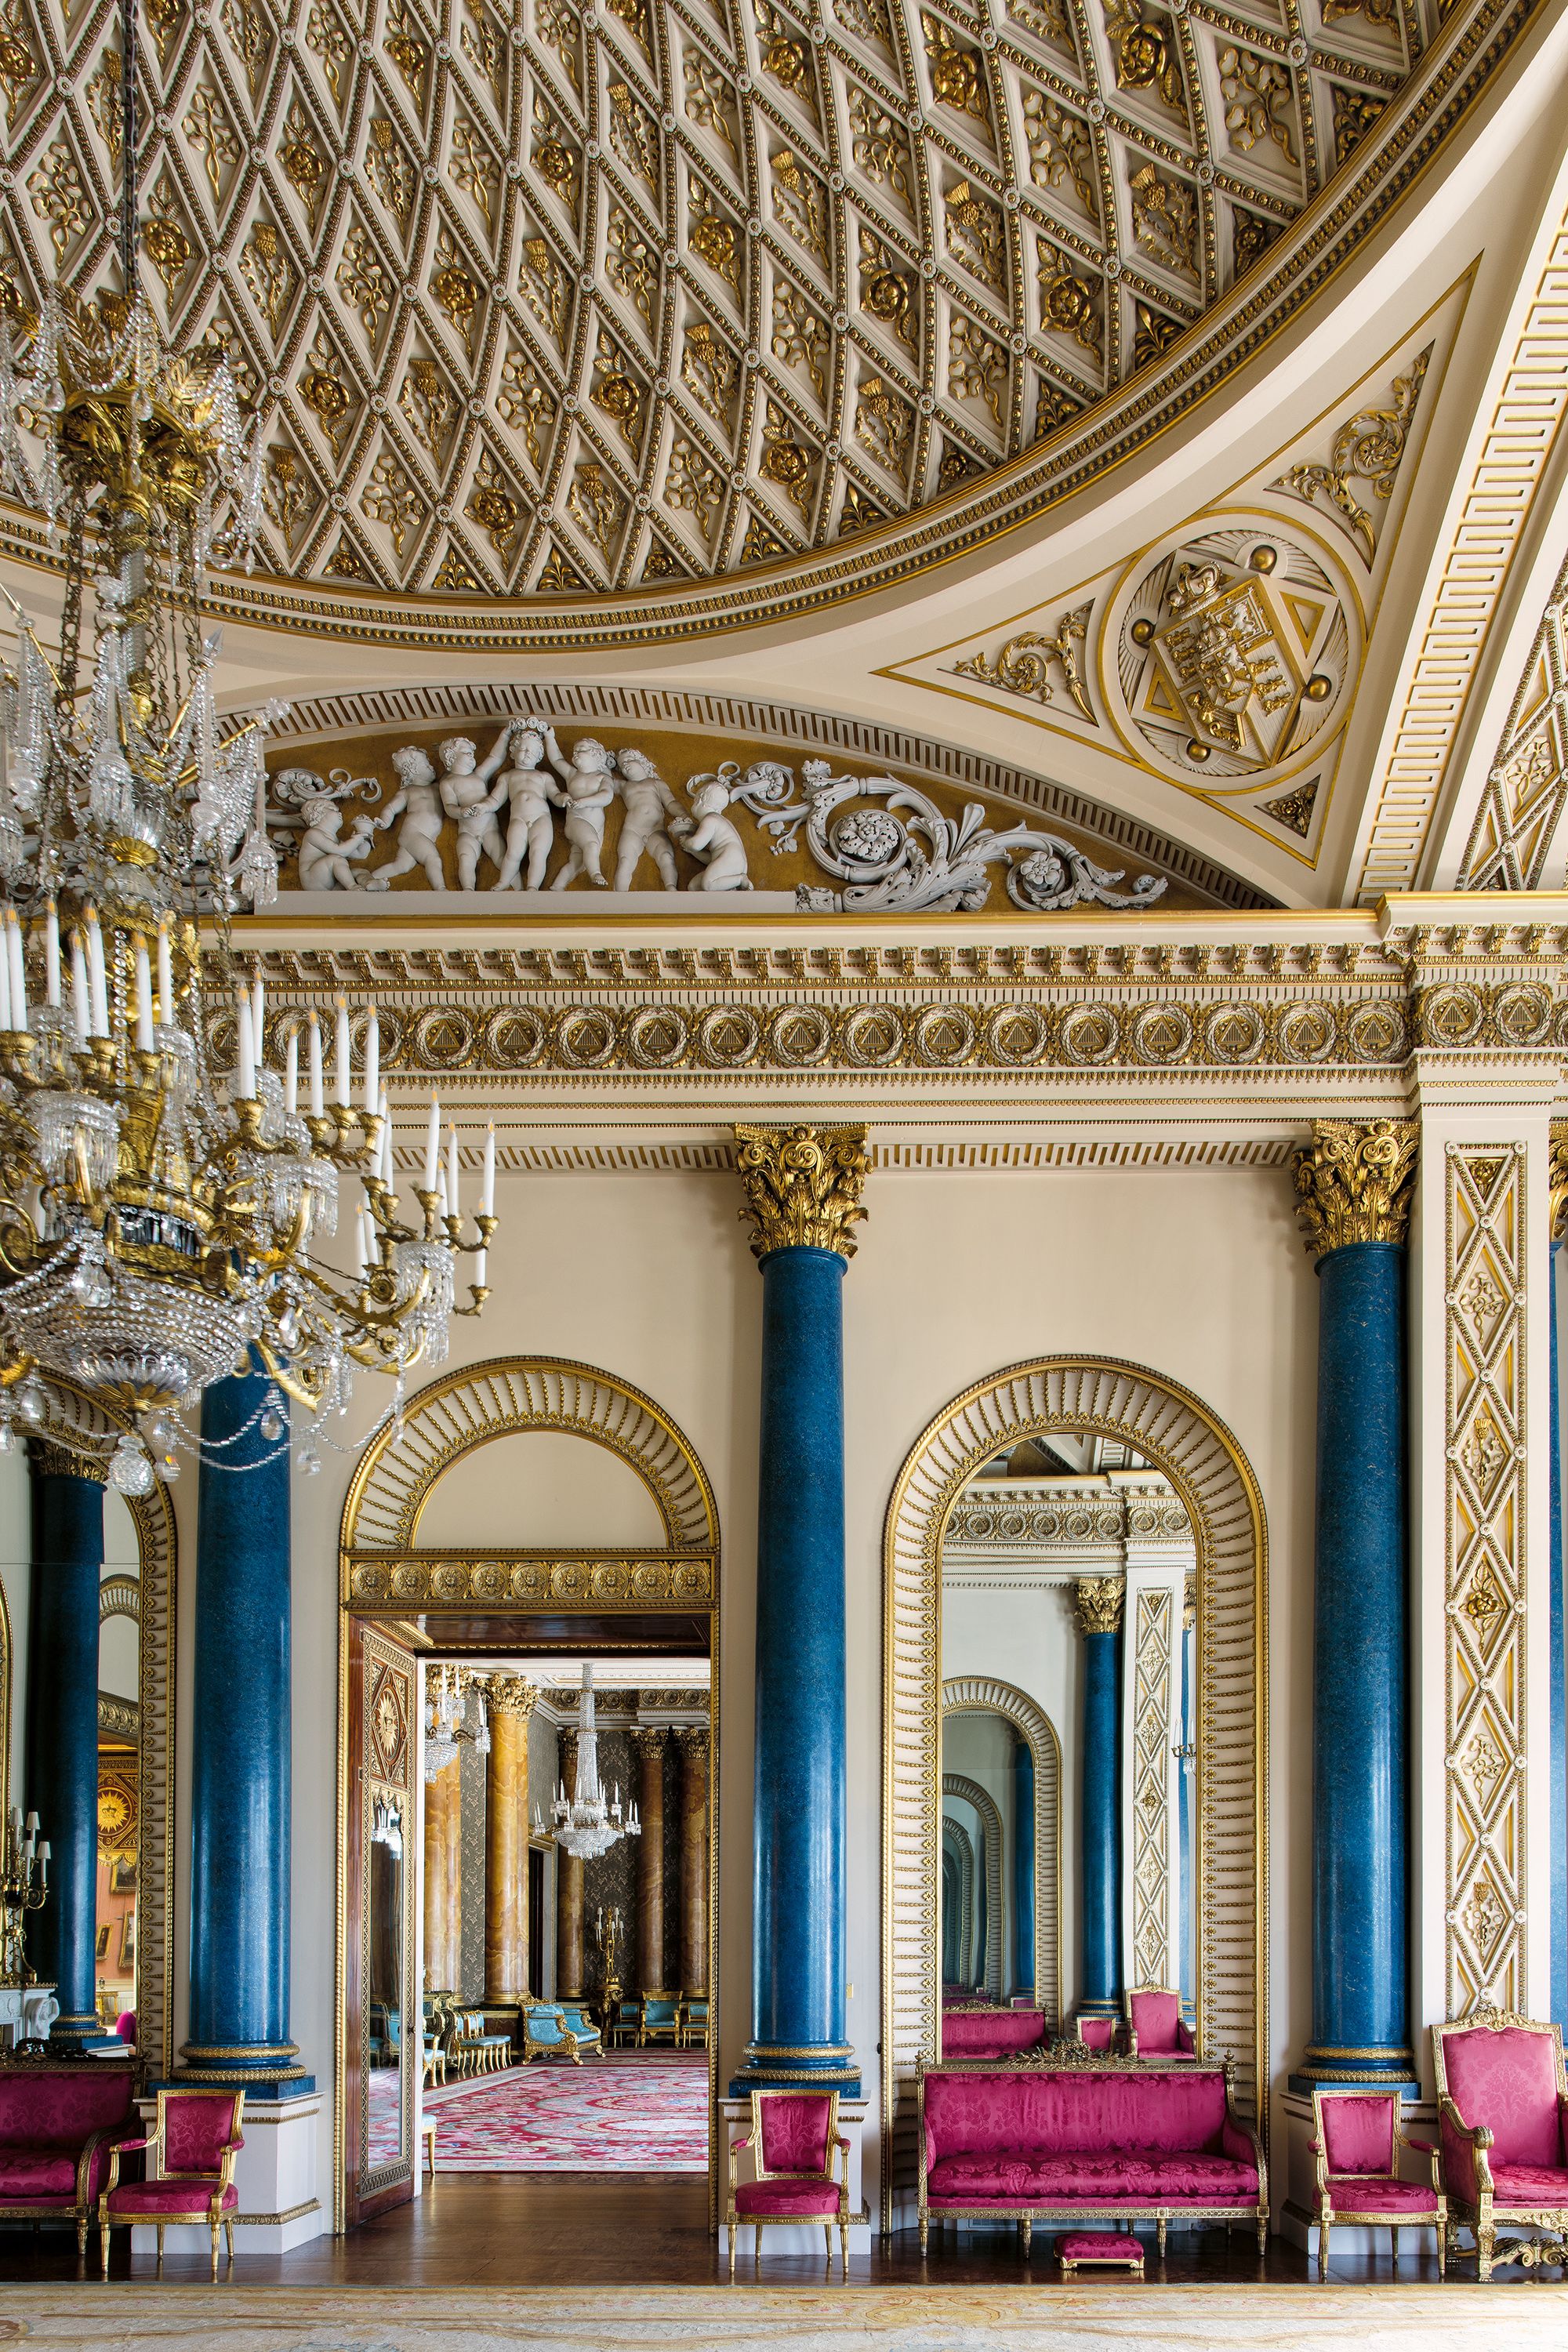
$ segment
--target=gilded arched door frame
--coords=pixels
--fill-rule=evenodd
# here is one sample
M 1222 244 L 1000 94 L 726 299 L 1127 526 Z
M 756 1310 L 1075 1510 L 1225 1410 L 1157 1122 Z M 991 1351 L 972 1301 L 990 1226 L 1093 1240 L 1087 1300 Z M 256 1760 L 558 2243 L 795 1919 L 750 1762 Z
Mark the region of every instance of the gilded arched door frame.
M 987 1675 L 945 1679 L 942 1687 L 942 1715 L 959 1710 L 994 1713 L 1010 1722 L 1029 1745 L 1034 1761 L 1036 1918 L 1035 1993 L 1054 2026 L 1060 2023 L 1062 2011 L 1060 1927 L 1061 1899 L 1060 1747 L 1057 1729 L 1042 1707 L 1018 1687 Z
M 367 1445 L 349 1483 L 340 1524 L 339 1796 L 335 2031 L 334 2218 L 342 2230 L 345 2205 L 346 1998 L 350 1630 L 353 1618 L 395 1617 L 468 1601 L 489 1613 L 535 1614 L 666 1607 L 705 1612 L 710 1622 L 709 1865 L 710 2217 L 718 2182 L 719 1913 L 720 1526 L 711 1484 L 690 1440 L 654 1399 L 607 1370 L 571 1360 L 520 1355 L 490 1359 L 443 1373 L 405 1400 L 398 1425 L 388 1415 Z M 555 1547 L 521 1554 L 500 1547 L 419 1548 L 419 1524 L 435 1488 L 468 1454 L 503 1437 L 541 1432 L 568 1434 L 605 1447 L 632 1468 L 655 1502 L 664 1546 L 618 1546 L 596 1553 Z
M 882 2229 L 892 2229 L 896 2197 L 913 2190 L 915 2083 L 919 2063 L 936 2059 L 940 2010 L 937 1858 L 940 1812 L 940 1562 L 946 1525 L 963 1488 L 997 1453 L 1026 1437 L 1080 1432 L 1123 1438 L 1166 1475 L 1184 1505 L 1194 1530 L 1199 1592 L 1198 2020 L 1206 2050 L 1233 2059 L 1237 2100 L 1268 2136 L 1268 1533 L 1258 1482 L 1234 1434 L 1193 1392 L 1152 1369 L 1119 1360 L 1065 1354 L 1023 1360 L 973 1384 L 935 1415 L 907 1454 L 889 1499 L 884 1535 L 884 1901 L 882 1943 Z M 1204 1921 L 1250 1912 L 1251 1936 L 1205 1935 Z

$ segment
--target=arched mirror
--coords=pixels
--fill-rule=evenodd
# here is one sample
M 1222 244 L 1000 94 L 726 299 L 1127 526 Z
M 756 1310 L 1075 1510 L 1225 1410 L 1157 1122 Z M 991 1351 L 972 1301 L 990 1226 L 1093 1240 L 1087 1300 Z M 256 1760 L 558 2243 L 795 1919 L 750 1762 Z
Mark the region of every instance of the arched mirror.
M 941 1561 L 941 1965 L 944 2052 L 987 2047 L 984 2011 L 1038 2011 L 1041 2039 L 1100 2043 L 1124 2032 L 1130 1994 L 1153 1985 L 1179 1992 L 1187 2026 L 1196 2025 L 1196 1580 L 1194 1535 L 1181 1499 L 1164 1474 L 1121 1438 L 1056 1431 L 1000 1451 L 964 1487 L 947 1522 Z M 996 2029 L 1006 2042 L 1025 2033 L 1018 2019 Z

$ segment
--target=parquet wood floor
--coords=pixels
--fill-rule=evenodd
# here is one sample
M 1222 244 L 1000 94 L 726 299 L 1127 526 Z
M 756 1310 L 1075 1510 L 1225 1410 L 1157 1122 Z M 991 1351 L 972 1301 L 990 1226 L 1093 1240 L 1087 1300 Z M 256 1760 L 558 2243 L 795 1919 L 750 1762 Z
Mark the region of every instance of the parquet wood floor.
M 727 2252 L 708 2233 L 706 2183 L 688 2178 L 621 2175 L 611 2182 L 534 2176 L 438 2175 L 433 2191 L 337 2241 L 327 2235 L 285 2257 L 246 2251 L 244 2228 L 237 2233 L 236 2280 L 249 2285 L 384 2286 L 704 2285 L 727 2278 Z M 1024 2263 L 1015 2233 L 948 2235 L 923 2266 L 911 2229 L 850 2258 L 850 2284 L 1060 2285 L 1048 2231 L 1037 2231 L 1035 2259 Z M 1214 2231 L 1173 2235 L 1163 2275 L 1171 2282 L 1247 2284 L 1309 2282 L 1307 2256 L 1277 2237 L 1260 2262 L 1251 2235 Z M 77 2276 L 73 2235 L 13 2224 L 0 2228 L 0 2281 L 68 2280 Z M 1371 2258 L 1332 2253 L 1331 2275 L 1343 2283 L 1436 2284 L 1436 2252 L 1408 2241 L 1396 2274 L 1385 2246 Z M 742 2231 L 737 2276 L 780 2286 L 805 2284 L 823 2275 L 819 2261 L 764 2251 L 760 2271 L 752 2270 L 749 2232 Z M 206 2278 L 206 2259 L 169 2255 L 163 2274 L 172 2283 Z M 128 2274 L 128 2238 L 116 2232 L 111 2275 Z M 131 2276 L 153 2278 L 153 2258 L 137 2254 Z M 1518 2284 L 1524 2275 L 1515 2268 L 1498 2273 L 1499 2285 Z M 1474 2280 L 1473 2265 L 1458 2264 L 1456 2276 Z

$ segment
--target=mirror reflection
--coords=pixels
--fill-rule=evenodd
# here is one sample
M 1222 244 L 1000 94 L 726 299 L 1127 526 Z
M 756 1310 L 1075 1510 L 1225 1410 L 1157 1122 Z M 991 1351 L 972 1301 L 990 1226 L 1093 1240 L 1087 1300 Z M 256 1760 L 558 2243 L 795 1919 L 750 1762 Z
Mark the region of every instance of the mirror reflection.
M 96 2011 L 106 2032 L 134 2044 L 137 2032 L 137 1906 L 141 1830 L 141 1620 L 140 1546 L 128 1507 L 112 1488 L 103 1495 L 104 1561 L 100 1590 L 98 1735 L 98 1829 L 95 1892 L 94 1985 Z
M 943 2056 L 987 2057 L 1045 2043 L 1081 2045 L 1093 2054 L 1176 2057 L 1197 2051 L 1197 1576 L 1192 1529 L 1180 1496 L 1162 1471 L 1123 1444 L 1085 1431 L 1032 1438 L 996 1456 L 960 1496 L 945 1531 L 942 1553 L 940 1895 Z
M 401 2094 L 404 2020 L 405 2008 L 404 1913 L 405 1829 L 402 1797 L 390 1791 L 372 1791 L 365 1890 L 368 1915 L 366 1940 L 368 2161 L 371 2167 L 393 2161 L 403 2154 L 405 2101 Z

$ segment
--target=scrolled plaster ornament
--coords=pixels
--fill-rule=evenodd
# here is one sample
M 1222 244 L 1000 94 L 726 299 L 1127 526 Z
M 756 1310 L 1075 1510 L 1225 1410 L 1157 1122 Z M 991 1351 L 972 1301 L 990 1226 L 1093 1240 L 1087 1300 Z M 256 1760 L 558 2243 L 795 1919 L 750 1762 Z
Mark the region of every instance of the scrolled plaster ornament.
M 987 826 L 983 804 L 971 803 L 957 820 L 948 818 L 918 789 L 891 778 L 834 777 L 826 761 L 803 762 L 800 802 L 790 799 L 794 780 L 775 762 L 758 763 L 731 792 L 751 809 L 779 850 L 793 848 L 803 830 L 809 855 L 844 886 L 837 892 L 805 884 L 797 894 L 802 909 L 816 911 L 972 911 L 984 905 L 991 889 L 991 866 L 1005 864 L 1007 895 L 1019 908 L 1042 912 L 1089 902 L 1118 908 L 1149 904 L 1164 893 L 1164 879 L 1144 874 L 1126 894 L 1114 889 L 1123 874 L 1099 867 L 1080 850 L 1055 835 L 1022 824 L 1000 833 Z M 879 800 L 880 808 L 848 808 L 847 803 Z
M 1079 1632 L 1084 1634 L 1115 1633 L 1121 1626 L 1126 1581 L 1121 1575 L 1098 1578 L 1082 1578 L 1074 1582 L 1073 1594 Z

